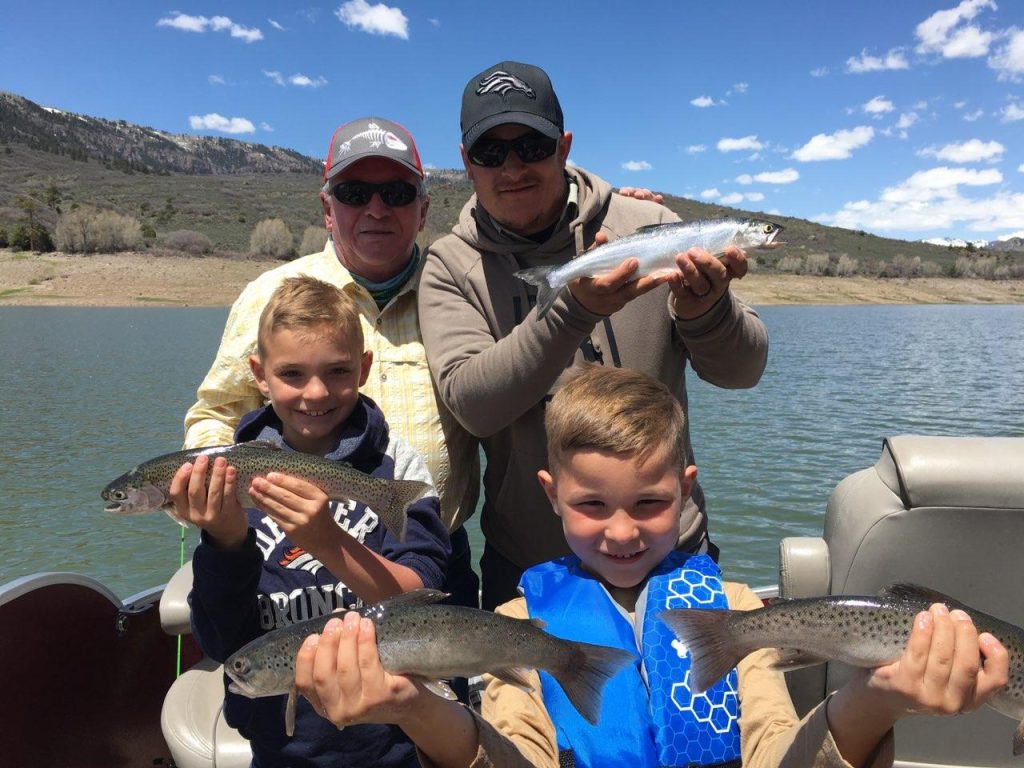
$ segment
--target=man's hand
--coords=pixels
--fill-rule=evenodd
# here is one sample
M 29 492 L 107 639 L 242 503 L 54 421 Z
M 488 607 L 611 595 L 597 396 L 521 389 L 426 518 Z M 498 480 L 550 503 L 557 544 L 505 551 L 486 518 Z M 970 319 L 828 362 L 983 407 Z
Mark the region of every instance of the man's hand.
M 703 249 L 692 248 L 684 254 L 678 254 L 675 259 L 680 272 L 670 276 L 668 281 L 673 294 L 673 311 L 679 319 L 691 319 L 701 316 L 717 303 L 727 290 L 732 279 L 740 279 L 747 274 L 748 266 L 745 253 L 735 246 L 729 246 L 721 257 L 716 258 Z
M 660 193 L 655 193 L 651 190 L 646 188 L 628 187 L 622 187 L 618 190 L 618 194 L 636 199 L 651 201 L 658 203 L 662 203 L 664 198 Z
M 169 492 L 174 503 L 177 518 L 202 528 L 215 546 L 227 549 L 237 548 L 245 541 L 248 530 L 248 520 L 238 501 L 236 492 L 237 472 L 224 457 L 216 457 L 211 469 L 208 456 L 199 455 L 193 464 L 185 463 L 179 469 L 172 480 Z M 209 468 L 210 474 L 209 485 L 207 488 L 206 477 Z
M 663 276 L 647 276 L 637 279 L 633 277 L 639 266 L 639 262 L 634 256 L 626 259 L 610 273 L 591 278 L 583 277 L 569 282 L 568 287 L 572 295 L 584 308 L 593 313 L 606 316 L 614 314 L 635 298 L 646 293 L 670 278 Z M 605 244 L 609 238 L 603 233 L 598 233 L 593 248 Z

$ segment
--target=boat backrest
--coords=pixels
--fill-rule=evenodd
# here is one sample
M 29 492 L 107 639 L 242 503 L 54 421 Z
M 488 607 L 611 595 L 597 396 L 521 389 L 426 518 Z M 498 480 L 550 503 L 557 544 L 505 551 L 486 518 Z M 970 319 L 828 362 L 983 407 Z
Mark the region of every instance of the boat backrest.
M 968 605 L 1019 626 L 1024 626 L 1024 570 L 1020 564 L 1020 548 L 1024 538 L 1024 438 L 901 436 L 885 439 L 881 455 L 874 466 L 846 477 L 835 488 L 828 502 L 821 544 L 810 545 L 806 540 L 783 540 L 780 550 L 780 593 L 784 598 L 817 594 L 873 594 L 893 582 L 913 582 L 944 592 Z M 968 716 L 953 718 L 910 717 L 897 724 L 897 764 L 928 763 L 969 766 L 1012 766 L 1011 740 L 1015 725 L 1005 717 L 985 708 Z M 836 662 L 791 679 L 795 699 L 805 707 L 846 682 L 851 670 Z
M 164 738 L 178 768 L 249 768 L 252 758 L 248 741 L 226 723 L 222 711 L 224 697 L 223 666 L 209 658 L 204 658 L 178 677 L 170 687 L 164 699 L 160 720 Z M 190 560 L 180 568 L 166 585 L 160 600 L 160 622 L 165 632 L 174 635 L 185 635 L 191 632 L 190 609 L 188 597 L 192 587 L 192 566 Z

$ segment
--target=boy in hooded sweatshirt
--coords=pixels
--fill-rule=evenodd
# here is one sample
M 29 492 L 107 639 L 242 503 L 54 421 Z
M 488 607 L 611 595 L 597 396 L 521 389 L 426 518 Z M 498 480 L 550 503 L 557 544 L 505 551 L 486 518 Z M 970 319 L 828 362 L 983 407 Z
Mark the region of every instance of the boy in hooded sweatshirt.
M 409 507 L 406 539 L 400 542 L 362 502 L 331 502 L 324 492 L 304 480 L 277 473 L 254 479 L 247 490 L 257 507 L 243 510 L 236 497 L 237 471 L 223 458 L 201 457 L 179 469 L 171 488 L 178 514 L 203 529 L 193 560 L 194 585 L 190 598 L 194 634 L 205 654 L 221 662 L 248 642 L 269 630 L 422 587 L 442 588 L 450 549 L 448 533 L 440 518 L 437 493 L 430 493 Z M 242 417 L 234 439 L 270 441 L 284 448 L 343 462 L 375 478 L 432 482 L 422 459 L 408 445 L 389 436 L 388 426 L 376 403 L 358 391 L 371 371 L 372 353 L 364 349 L 359 314 L 341 289 L 305 275 L 286 279 L 273 295 L 260 317 L 257 353 L 249 360 L 257 385 L 271 403 Z M 418 766 L 415 749 L 398 727 L 367 724 L 342 731 L 315 713 L 304 698 L 298 701 L 293 737 L 285 735 L 285 696 L 252 699 L 226 692 L 225 719 L 252 743 L 254 766 Z

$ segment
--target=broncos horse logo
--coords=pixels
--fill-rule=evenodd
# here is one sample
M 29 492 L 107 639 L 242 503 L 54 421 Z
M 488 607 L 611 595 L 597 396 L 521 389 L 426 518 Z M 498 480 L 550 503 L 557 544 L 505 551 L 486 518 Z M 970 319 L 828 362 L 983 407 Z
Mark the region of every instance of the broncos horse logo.
M 477 96 L 489 93 L 497 93 L 503 97 L 511 91 L 519 91 L 529 98 L 535 99 L 535 92 L 528 84 L 521 79 L 502 70 L 496 70 L 480 80 L 480 86 L 476 91 Z

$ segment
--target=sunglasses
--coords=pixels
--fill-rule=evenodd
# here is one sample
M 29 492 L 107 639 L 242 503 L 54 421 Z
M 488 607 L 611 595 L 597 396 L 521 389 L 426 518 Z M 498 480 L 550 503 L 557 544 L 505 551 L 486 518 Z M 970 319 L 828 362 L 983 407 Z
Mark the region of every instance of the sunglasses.
M 531 132 L 512 140 L 481 138 L 471 146 L 467 153 L 472 164 L 485 167 L 499 167 L 504 163 L 510 150 L 514 152 L 523 163 L 536 163 L 551 157 L 557 150 L 558 140 L 535 132 Z
M 395 181 L 377 184 L 359 181 L 346 181 L 334 186 L 331 192 L 337 201 L 347 206 L 360 207 L 368 204 L 375 193 L 379 195 L 382 202 L 389 207 L 404 207 L 413 202 L 420 194 L 420 187 L 405 181 Z

